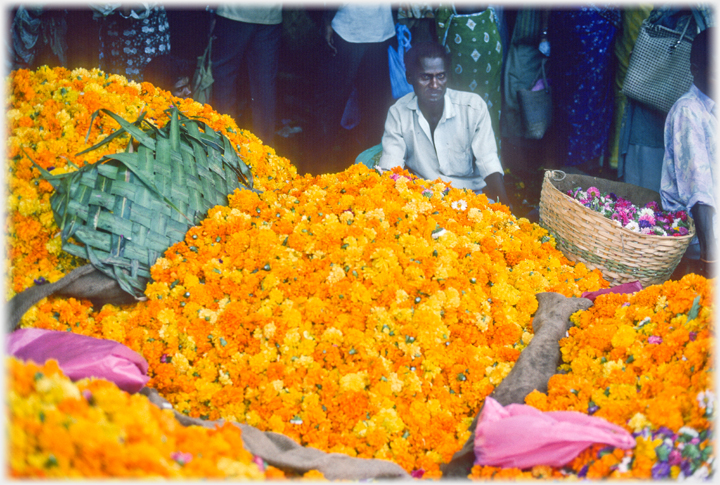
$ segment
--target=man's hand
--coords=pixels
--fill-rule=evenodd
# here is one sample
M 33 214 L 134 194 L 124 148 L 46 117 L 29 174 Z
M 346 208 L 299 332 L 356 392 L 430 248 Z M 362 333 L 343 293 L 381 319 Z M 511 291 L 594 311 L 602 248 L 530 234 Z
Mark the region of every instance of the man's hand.
M 333 52 L 332 56 L 335 56 L 337 52 L 337 48 L 334 45 L 333 39 L 333 35 L 334 31 L 330 23 L 326 23 L 325 28 L 324 36 L 327 43 Z
M 700 264 L 696 271 L 706 277 L 711 278 L 714 273 L 714 268 L 717 257 L 717 252 L 716 243 L 713 225 L 713 218 L 715 211 L 713 207 L 705 204 L 697 203 L 691 209 L 691 213 L 694 221 L 700 249 Z
M 496 172 L 491 174 L 485 178 L 486 186 L 483 190 L 483 192 L 488 198 L 492 202 L 498 201 L 512 210 L 512 206 L 507 196 L 503 180 L 503 176 L 500 172 Z

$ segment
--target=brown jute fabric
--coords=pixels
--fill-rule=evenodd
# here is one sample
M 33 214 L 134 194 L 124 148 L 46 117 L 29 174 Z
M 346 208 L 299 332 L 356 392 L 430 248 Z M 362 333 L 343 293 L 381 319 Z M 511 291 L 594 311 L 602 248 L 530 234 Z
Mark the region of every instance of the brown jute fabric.
M 504 406 L 511 404 L 524 404 L 525 397 L 535 389 L 541 392 L 547 392 L 549 379 L 556 373 L 561 360 L 559 341 L 571 327 L 570 316 L 578 310 L 587 310 L 594 302 L 585 298 L 569 298 L 557 293 L 544 292 L 537 294 L 538 308 L 532 321 L 534 336 L 530 343 L 522 352 L 510 372 L 495 389 L 490 396 Z M 455 453 L 449 463 L 441 466 L 444 478 L 463 478 L 469 475 L 475 460 L 474 447 L 474 434 L 482 409 L 481 407 L 470 426 L 472 433 L 461 450 Z
M 285 435 L 272 432 L 264 432 L 245 424 L 231 423 L 241 429 L 244 447 L 251 453 L 260 457 L 270 465 L 282 470 L 301 474 L 311 470 L 319 470 L 328 480 L 406 479 L 410 479 L 410 475 L 400 466 L 387 460 L 357 458 L 338 453 L 329 453 L 310 447 L 304 447 Z M 225 420 L 208 421 L 189 417 L 173 409 L 176 419 L 184 426 L 201 426 L 212 429 L 216 426 L 224 424 Z M 148 397 L 151 402 L 162 409 L 172 409 L 171 405 L 155 389 L 144 388 L 139 392 Z
M 653 200 L 660 203 L 660 197 L 657 192 L 637 186 L 584 175 L 566 174 L 559 171 L 546 171 L 543 182 L 540 203 L 540 223 L 555 239 L 557 248 L 571 261 L 584 263 L 589 269 L 599 269 L 612 286 L 638 280 L 644 287 L 662 283 L 669 278 L 685 252 L 695 232 L 691 218 L 688 236 L 673 237 L 641 234 L 618 226 L 615 222 L 573 200 L 566 192 L 579 186 L 584 190 L 595 186 L 602 192 L 612 192 L 641 207 Z
M 117 281 L 97 269 L 91 263 L 73 270 L 57 282 L 30 287 L 14 296 L 8 303 L 6 329 L 11 332 L 16 329 L 23 315 L 34 305 L 44 298 L 51 296 L 63 296 L 90 300 L 94 307 L 99 310 L 105 304 L 122 305 L 134 303 L 137 299 L 123 290 Z

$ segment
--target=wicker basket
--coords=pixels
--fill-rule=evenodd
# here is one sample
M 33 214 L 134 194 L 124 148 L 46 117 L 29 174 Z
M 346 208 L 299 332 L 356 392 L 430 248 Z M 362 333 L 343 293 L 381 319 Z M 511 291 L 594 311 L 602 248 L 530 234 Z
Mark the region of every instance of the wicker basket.
M 612 286 L 637 280 L 645 287 L 666 281 L 675 269 L 695 233 L 691 218 L 688 236 L 672 237 L 640 234 L 618 226 L 613 221 L 573 200 L 566 192 L 579 186 L 585 190 L 593 185 L 603 192 L 611 192 L 632 202 L 637 206 L 642 206 L 653 200 L 660 202 L 660 197 L 657 192 L 632 185 L 589 176 L 565 174 L 559 171 L 546 171 L 543 182 L 540 203 L 540 224 L 556 239 L 556 247 L 571 261 L 584 263 L 588 268 L 600 270 Z

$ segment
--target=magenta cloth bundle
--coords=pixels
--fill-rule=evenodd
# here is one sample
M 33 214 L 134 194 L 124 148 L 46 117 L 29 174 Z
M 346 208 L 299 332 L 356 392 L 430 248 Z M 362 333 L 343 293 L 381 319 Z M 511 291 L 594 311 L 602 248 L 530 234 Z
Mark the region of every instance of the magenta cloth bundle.
M 487 397 L 475 433 L 475 465 L 526 469 L 538 465 L 558 467 L 564 466 L 571 461 L 586 448 L 596 443 L 602 443 L 624 449 L 634 448 L 635 441 L 631 434 L 622 428 L 601 418 L 589 416 L 579 412 L 571 411 L 543 412 L 528 405 L 512 404 L 504 407 L 491 397 Z
M 121 389 L 130 393 L 138 392 L 150 379 L 147 375 L 148 363 L 141 355 L 122 344 L 111 340 L 107 340 L 66 332 L 29 328 L 14 331 L 8 337 L 8 354 L 22 360 L 31 360 L 41 365 L 54 358 L 67 377 L 74 381 L 90 377 L 101 378 L 113 382 Z
M 627 293 L 635 293 L 643 289 L 642 284 L 638 281 L 634 281 L 614 286 L 610 288 L 601 289 L 593 292 L 584 292 L 580 297 L 589 299 L 593 301 L 599 296 L 603 294 L 614 293 L 626 294 Z

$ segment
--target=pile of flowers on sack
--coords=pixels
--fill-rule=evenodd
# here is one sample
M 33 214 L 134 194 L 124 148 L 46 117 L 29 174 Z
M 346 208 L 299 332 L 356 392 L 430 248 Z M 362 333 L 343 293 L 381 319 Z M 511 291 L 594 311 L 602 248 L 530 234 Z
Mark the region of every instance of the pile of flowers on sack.
M 59 369 L 56 361 L 51 360 L 40 366 L 32 362 L 24 363 L 13 358 L 5 358 L 9 381 L 6 396 L 8 425 L 8 473 L 13 478 L 65 479 L 96 478 L 152 478 L 237 479 L 254 480 L 286 477 L 283 472 L 270 466 L 244 449 L 240 428 L 228 423 L 216 429 L 193 426 L 183 427 L 169 410 L 161 410 L 140 394 L 130 395 L 106 380 L 85 379 L 73 384 Z
M 688 236 L 690 226 L 687 213 L 683 211 L 663 211 L 658 202 L 652 201 L 641 208 L 635 206 L 632 202 L 613 193 L 601 193 L 597 187 L 590 187 L 584 191 L 579 187 L 572 190 L 568 190 L 566 194 L 584 206 L 601 214 L 605 217 L 612 220 L 619 226 L 635 232 L 648 235 L 669 236 Z
M 25 314 L 24 326 L 71 331 L 119 341 L 142 354 L 150 362 L 150 383 L 180 411 L 194 417 L 235 421 L 287 435 L 304 445 L 360 457 L 387 459 L 427 477 L 440 477 L 439 464 L 448 461 L 469 436 L 468 427 L 484 399 L 501 382 L 532 337 L 531 318 L 537 307 L 536 292 L 555 291 L 571 297 L 607 286 L 600 273 L 566 261 L 544 229 L 523 219 L 516 220 L 503 205 L 488 203 L 486 196 L 412 178 L 400 170 L 383 175 L 358 164 L 340 174 L 298 177 L 277 191 L 236 191 L 227 207 L 215 207 L 200 225 L 189 230 L 184 241 L 173 246 L 155 263 L 146 293 L 149 300 L 123 310 L 107 305 L 95 315 L 83 301 L 50 299 Z
M 92 120 L 93 113 L 103 107 L 133 123 L 143 111 L 156 126 L 162 126 L 168 118 L 162 112 L 174 104 L 187 116 L 203 118 L 213 129 L 221 132 L 232 141 L 240 155 L 251 168 L 258 188 L 270 190 L 295 176 L 296 170 L 287 159 L 277 156 L 272 148 L 265 146 L 251 133 L 239 129 L 231 117 L 217 113 L 208 105 L 202 105 L 190 99 L 180 99 L 148 83 L 138 84 L 118 75 L 110 75 L 98 70 L 51 68 L 44 66 L 35 71 L 21 70 L 13 71 L 6 81 L 7 176 L 6 183 L 8 188 L 6 234 L 7 254 L 10 261 L 10 273 L 7 286 L 7 298 L 33 285 L 56 281 L 80 264 L 76 259 L 62 251 L 60 236 L 51 211 L 49 199 L 53 189 L 32 166 L 30 158 L 54 174 L 64 173 L 89 163 L 94 163 L 104 155 L 124 150 L 128 142 L 128 137 L 120 137 L 99 149 L 78 157 L 76 154 L 94 145 L 120 127 L 112 118 L 102 113 Z
M 598 297 L 593 307 L 572 317 L 574 325 L 561 343 L 563 359 L 562 372 L 551 377 L 547 394 L 535 391 L 526 397 L 526 403 L 544 411 L 573 410 L 604 418 L 627 429 L 636 438 L 637 448 L 628 451 L 600 445 L 590 447 L 563 469 L 537 467 L 531 470 L 503 469 L 475 466 L 472 478 L 491 478 L 576 477 L 590 479 L 614 478 L 623 479 L 708 478 L 714 470 L 713 429 L 715 391 L 713 387 L 714 331 L 712 322 L 713 300 L 712 282 L 691 273 L 680 280 L 649 287 L 633 295 L 611 294 Z

